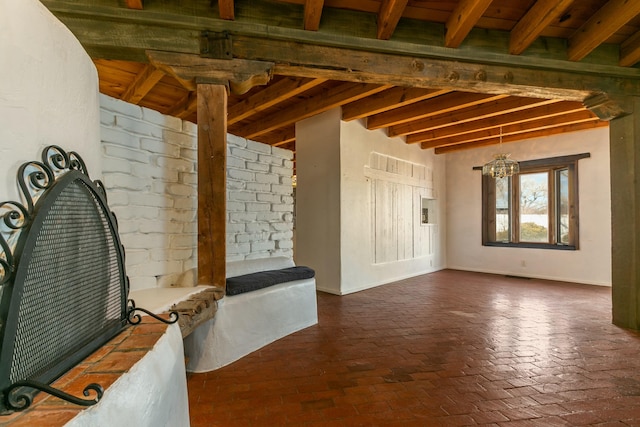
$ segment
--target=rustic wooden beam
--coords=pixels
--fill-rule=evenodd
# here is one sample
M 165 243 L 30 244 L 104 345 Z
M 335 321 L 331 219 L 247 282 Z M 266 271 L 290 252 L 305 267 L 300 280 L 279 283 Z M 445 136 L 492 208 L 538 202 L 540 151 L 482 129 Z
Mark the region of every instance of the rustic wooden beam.
M 157 51 L 146 51 L 148 59 L 155 67 L 162 70 L 176 78 L 188 89 L 192 89 L 196 79 L 208 79 L 216 81 L 229 81 L 236 94 L 244 93 L 253 86 L 266 84 L 271 79 L 273 63 L 260 61 L 251 61 L 239 59 L 226 60 L 222 59 L 204 58 L 197 55 Z
M 536 130 L 543 130 L 587 122 L 599 122 L 598 118 L 588 111 L 582 111 L 564 115 L 539 119 L 497 127 L 464 134 L 451 137 L 441 138 L 437 140 L 422 142 L 420 146 L 424 149 L 471 143 L 487 140 L 495 141 L 497 139 L 499 143 L 500 134 L 502 134 L 504 142 L 506 137 L 513 135 L 530 132 Z
M 546 27 L 547 27 L 565 11 L 575 0 L 538 0 L 518 22 L 510 32 L 509 52 L 516 55 L 520 54 L 535 41 Z
M 248 138 L 253 138 L 279 128 L 354 101 L 375 94 L 391 87 L 388 85 L 379 85 L 346 83 L 342 83 L 323 94 L 298 104 L 294 108 L 290 108 L 280 113 L 251 124 L 233 128 L 239 135 Z
M 375 115 L 371 116 L 367 119 L 367 128 L 373 130 L 435 115 L 450 112 L 471 106 L 477 105 L 506 97 L 508 95 L 491 95 L 472 93 L 452 93 L 442 95 L 433 99 L 422 101 L 418 103 Z
M 269 145 L 280 146 L 290 143 L 295 141 L 295 124 L 291 124 L 277 130 L 260 136 L 259 142 L 261 142 Z
M 143 9 L 143 0 L 125 0 L 126 7 L 130 9 L 134 9 L 141 10 Z
M 342 107 L 342 119 L 348 121 L 365 117 L 408 105 L 427 99 L 442 95 L 444 91 L 433 89 L 395 87 L 363 99 L 347 104 Z
M 183 119 L 186 119 L 197 111 L 197 91 L 189 92 L 188 90 L 185 94 L 173 107 L 167 114 L 176 117 Z
M 233 21 L 235 18 L 235 13 L 234 0 L 218 0 L 218 6 L 220 19 L 229 20 Z
M 452 48 L 459 47 L 459 46 L 489 6 L 492 0 L 460 0 L 447 21 L 445 28 L 445 46 Z
M 599 45 L 603 43 L 624 25 L 640 13 L 640 1 L 634 0 L 610 0 L 595 14 L 577 30 L 575 34 L 568 39 L 568 58 L 573 61 L 578 61 L 582 59 L 586 56 Z
M 556 103 L 504 114 L 478 120 L 472 121 L 456 126 L 445 127 L 435 130 L 411 134 L 406 137 L 406 143 L 416 143 L 427 142 L 437 144 L 438 140 L 488 130 L 494 129 L 498 126 L 507 126 L 541 120 L 540 119 L 561 116 L 560 119 L 570 121 L 569 114 L 578 113 L 575 118 L 583 118 L 585 117 L 594 118 L 593 114 L 585 109 L 585 107 L 575 102 L 567 103 Z
M 317 31 L 319 28 L 324 2 L 324 0 L 305 0 L 304 5 L 304 29 L 311 31 Z
M 227 115 L 227 89 L 224 85 L 198 84 L 197 91 L 198 139 L 198 285 L 212 285 L 226 289 L 226 171 L 227 129 L 226 119 Z
M 128 88 L 126 89 L 121 98 L 124 101 L 135 104 L 138 104 L 144 97 L 166 74 L 161 70 L 156 69 L 154 66 L 148 64 L 144 66 L 142 71 L 137 74 L 134 80 Z
M 229 108 L 228 127 L 251 116 L 272 107 L 285 100 L 304 92 L 325 82 L 325 79 L 310 79 L 286 77 L 238 103 Z
M 497 145 L 501 143 L 508 143 L 520 141 L 528 139 L 537 138 L 597 128 L 608 126 L 607 122 L 597 121 L 590 121 L 581 123 L 566 125 L 562 125 L 557 127 L 530 131 L 511 135 L 504 137 L 501 142 L 498 138 L 448 146 L 438 147 L 434 149 L 434 154 L 444 154 L 455 151 Z
M 535 107 L 560 102 L 559 100 L 543 100 L 532 98 L 510 97 L 464 108 L 460 110 L 437 115 L 388 127 L 388 136 L 395 136 L 407 135 L 416 133 L 460 124 L 468 122 Z
M 390 39 L 395 30 L 398 23 L 406 7 L 408 0 L 383 0 L 378 14 L 377 25 L 377 39 L 386 40 Z
M 620 47 L 620 59 L 619 66 L 632 66 L 640 61 L 640 30 L 623 42 Z

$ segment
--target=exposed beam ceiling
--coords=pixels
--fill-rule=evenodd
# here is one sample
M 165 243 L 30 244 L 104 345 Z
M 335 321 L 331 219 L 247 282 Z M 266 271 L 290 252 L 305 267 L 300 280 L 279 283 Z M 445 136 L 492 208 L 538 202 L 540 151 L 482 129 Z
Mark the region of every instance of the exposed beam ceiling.
M 166 0 L 160 2 L 96 0 L 41 0 L 72 30 L 96 61 L 102 93 L 195 122 L 197 99 L 194 92 L 199 81 L 227 84 L 231 91 L 228 101 L 228 126 L 232 133 L 295 151 L 295 122 L 340 106 L 343 120 L 360 120 L 369 129 L 384 129 L 389 135 L 440 153 L 607 125 L 603 120 L 624 113 L 624 96 L 640 96 L 640 2 L 627 0 L 457 0 L 442 2 L 403 0 Z

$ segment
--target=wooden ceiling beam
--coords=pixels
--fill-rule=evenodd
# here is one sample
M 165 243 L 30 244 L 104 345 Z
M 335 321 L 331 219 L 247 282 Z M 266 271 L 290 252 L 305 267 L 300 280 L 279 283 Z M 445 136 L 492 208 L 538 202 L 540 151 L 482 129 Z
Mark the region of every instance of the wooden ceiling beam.
M 567 114 L 534 120 L 526 122 L 510 124 L 505 126 L 486 129 L 446 138 L 441 138 L 437 140 L 427 141 L 420 143 L 423 149 L 433 148 L 459 144 L 471 143 L 484 140 L 493 139 L 499 139 L 501 134 L 504 137 L 516 134 L 555 127 L 591 121 L 598 121 L 600 120 L 588 111 Z
M 559 100 L 544 100 L 532 98 L 510 97 L 468 107 L 458 111 L 430 117 L 400 124 L 389 127 L 388 132 L 389 136 L 396 136 L 407 135 L 439 128 L 458 125 L 467 122 L 481 119 L 544 105 L 560 102 Z M 575 105 L 581 105 L 579 102 Z
M 414 104 L 371 116 L 367 120 L 367 129 L 373 130 L 435 115 L 450 112 L 474 105 L 476 105 L 506 97 L 508 95 L 491 95 L 461 92 L 462 93 L 450 93 Z
M 197 112 L 197 92 L 187 92 L 174 106 L 167 114 L 178 118 L 185 119 Z
M 143 9 L 143 0 L 125 0 L 126 7 L 130 9 L 134 9 L 141 10 Z
M 609 126 L 607 122 L 599 121 L 593 121 L 559 126 L 550 128 L 533 130 L 516 134 L 509 135 L 502 138 L 503 143 L 515 142 L 527 139 L 538 138 L 584 130 Z M 499 137 L 496 138 L 462 144 L 453 145 L 435 148 L 435 154 L 444 154 L 455 151 L 470 149 L 494 145 L 498 145 L 500 141 Z
M 220 19 L 235 21 L 235 13 L 234 0 L 218 0 L 219 13 Z
M 291 143 L 295 141 L 295 124 L 292 124 L 274 131 L 267 134 L 261 135 L 259 141 L 266 144 L 276 146 L 280 146 Z
M 377 25 L 377 39 L 386 40 L 390 39 L 406 7 L 408 0 L 383 0 L 378 14 Z
M 447 91 L 432 89 L 399 87 L 395 87 L 366 98 L 347 104 L 342 107 L 342 120 L 348 121 L 365 117 L 380 113 L 411 104 L 447 93 Z
M 555 19 L 557 19 L 575 0 L 537 0 L 524 16 L 518 22 L 510 32 L 510 38 L 509 51 L 511 54 L 518 55 L 525 51 Z
M 625 67 L 629 67 L 634 65 L 638 62 L 640 62 L 640 30 L 633 35 L 622 43 L 620 47 L 620 58 L 619 65 Z
M 435 142 L 438 140 L 477 132 L 485 130 L 493 129 L 497 126 L 508 126 L 558 116 L 568 117 L 567 115 L 573 113 L 580 113 L 588 117 L 595 118 L 595 115 L 587 110 L 581 105 L 577 103 L 554 103 L 556 104 L 547 105 L 495 116 L 435 130 L 408 135 L 406 139 L 407 143 Z
M 634 0 L 609 0 L 606 4 L 578 29 L 568 41 L 568 58 L 573 61 L 578 61 L 582 59 L 586 56 L 598 46 L 603 43 L 617 31 L 640 13 L 640 1 Z
M 321 19 L 322 12 L 324 4 L 324 0 L 305 0 L 304 5 L 304 29 L 311 31 L 318 31 Z
M 286 77 L 229 108 L 228 113 L 228 125 L 230 126 L 251 116 L 274 106 L 283 101 L 297 95 L 326 82 L 326 79 L 305 79 Z
M 466 37 L 489 6 L 493 0 L 460 0 L 447 21 L 445 27 L 445 46 L 452 48 L 458 47 Z
M 387 89 L 391 87 L 390 85 L 377 85 L 361 83 L 360 84 L 348 83 L 343 83 L 326 92 L 306 101 L 304 101 L 278 114 L 273 114 L 268 117 L 250 124 L 235 128 L 239 135 L 248 138 L 253 138 L 279 128 L 296 122 L 339 106 L 358 100 Z
M 136 76 L 133 82 L 126 89 L 121 98 L 124 101 L 134 104 L 138 104 L 146 94 L 150 92 L 153 88 L 165 75 L 163 71 L 158 69 L 148 63 Z

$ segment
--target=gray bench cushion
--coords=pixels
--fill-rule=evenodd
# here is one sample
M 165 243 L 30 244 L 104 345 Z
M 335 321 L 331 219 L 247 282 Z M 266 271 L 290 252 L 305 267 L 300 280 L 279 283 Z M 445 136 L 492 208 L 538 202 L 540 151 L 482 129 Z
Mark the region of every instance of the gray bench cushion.
M 226 278 L 226 295 L 230 296 L 252 291 L 287 282 L 312 278 L 315 276 L 315 271 L 309 267 L 301 266 L 295 266 L 295 267 L 257 272 L 239 276 Z

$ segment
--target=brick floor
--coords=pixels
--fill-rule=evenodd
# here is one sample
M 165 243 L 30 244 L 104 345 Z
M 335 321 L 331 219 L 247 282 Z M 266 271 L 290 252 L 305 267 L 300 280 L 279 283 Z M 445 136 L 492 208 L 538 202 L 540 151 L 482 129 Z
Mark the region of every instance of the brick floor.
M 212 372 L 188 375 L 191 426 L 451 426 L 474 425 L 497 426 L 561 426 L 565 425 L 640 426 L 640 334 L 611 325 L 611 301 L 609 288 L 447 270 L 340 297 L 323 293 L 318 294 L 319 324 L 284 338 L 228 366 Z

